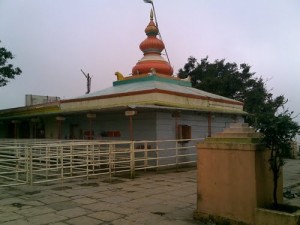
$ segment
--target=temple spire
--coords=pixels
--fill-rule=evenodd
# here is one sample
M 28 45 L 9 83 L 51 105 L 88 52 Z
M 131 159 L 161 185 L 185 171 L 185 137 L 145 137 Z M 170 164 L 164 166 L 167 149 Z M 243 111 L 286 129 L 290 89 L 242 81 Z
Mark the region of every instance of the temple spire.
M 157 26 L 153 20 L 154 18 L 153 9 L 151 9 L 150 14 L 150 21 L 145 30 L 147 37 L 144 41 L 141 42 L 140 46 L 140 50 L 144 53 L 144 57 L 133 67 L 132 72 L 132 76 L 148 74 L 151 70 L 155 69 L 156 73 L 162 75 L 173 76 L 173 69 L 169 63 L 161 56 L 161 52 L 166 48 L 162 40 L 157 38 L 157 35 L 159 35 L 159 31 Z

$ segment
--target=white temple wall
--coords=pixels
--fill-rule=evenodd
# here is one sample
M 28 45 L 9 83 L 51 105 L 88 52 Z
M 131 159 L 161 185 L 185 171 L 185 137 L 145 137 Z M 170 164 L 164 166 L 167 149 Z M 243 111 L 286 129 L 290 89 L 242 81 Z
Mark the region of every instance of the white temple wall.
M 88 139 L 89 131 L 92 130 L 93 132 L 93 139 L 102 140 L 130 140 L 130 121 L 129 117 L 126 117 L 124 112 L 111 112 L 109 113 L 96 113 L 96 118 L 92 120 L 87 119 L 87 114 L 68 115 L 64 116 L 65 120 L 61 122 L 61 139 Z M 156 140 L 156 130 L 155 125 L 156 114 L 153 112 L 140 112 L 132 118 L 133 134 L 134 140 Z M 58 121 L 56 121 L 56 116 L 44 118 L 46 138 L 53 139 L 58 138 Z M 120 136 L 113 136 L 108 135 L 114 132 L 116 134 L 120 134 Z
M 134 140 L 172 140 L 176 139 L 176 125 L 187 125 L 191 127 L 191 138 L 193 139 L 204 138 L 208 136 L 208 114 L 206 113 L 193 112 L 191 111 L 181 112 L 179 118 L 172 117 L 172 112 L 161 112 L 149 111 L 151 112 L 142 111 L 134 115 L 132 120 L 133 134 Z M 85 114 L 70 115 L 64 116 L 65 120 L 61 124 L 61 139 L 84 139 L 86 134 L 90 129 L 94 131 L 94 139 L 111 140 L 130 140 L 130 128 L 129 117 L 125 116 L 124 112 L 111 112 L 109 113 L 97 113 L 96 118 L 92 120 L 90 126 L 90 121 Z M 225 114 L 212 114 L 211 119 L 211 133 L 213 134 L 221 131 L 228 126 L 229 123 L 236 122 L 243 122 L 243 118 L 240 116 L 236 116 Z M 58 123 L 56 120 L 56 115 L 51 117 L 45 117 L 44 119 L 46 138 L 58 138 Z M 111 137 L 104 135 L 106 131 L 107 133 L 112 131 L 116 131 L 120 133 L 120 137 Z
M 208 113 L 203 113 L 188 111 L 185 112 L 181 112 L 179 118 L 177 118 L 177 125 L 187 125 L 191 127 L 191 139 L 207 138 L 209 130 L 208 127 Z M 172 117 L 172 113 L 168 112 L 157 112 L 157 118 L 156 122 L 157 130 L 157 140 L 172 140 L 176 139 L 176 118 Z M 226 114 L 212 114 L 211 119 L 211 133 L 212 135 L 223 130 L 230 125 L 228 123 L 239 122 L 243 122 L 243 117 L 239 116 L 234 116 Z M 197 144 L 198 140 L 192 141 L 185 143 L 178 142 L 178 145 L 185 146 L 192 146 Z M 167 151 L 160 152 L 159 158 L 165 156 L 172 155 L 172 151 L 174 152 L 174 150 L 171 150 Z M 170 158 L 159 163 L 171 164 L 175 162 L 175 158 Z M 194 154 L 196 151 L 196 149 L 183 149 L 184 153 L 189 154 Z M 180 157 L 179 161 L 190 161 L 191 157 L 181 158 Z M 171 147 L 172 143 L 165 143 L 163 147 L 167 148 Z

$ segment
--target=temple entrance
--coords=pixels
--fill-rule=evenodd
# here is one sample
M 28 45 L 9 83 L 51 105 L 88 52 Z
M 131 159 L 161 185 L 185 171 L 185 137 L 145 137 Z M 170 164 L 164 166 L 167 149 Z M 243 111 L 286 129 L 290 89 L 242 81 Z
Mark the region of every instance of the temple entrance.
M 81 139 L 82 135 L 81 129 L 80 128 L 78 124 L 71 124 L 70 127 L 70 137 L 68 138 L 73 139 Z

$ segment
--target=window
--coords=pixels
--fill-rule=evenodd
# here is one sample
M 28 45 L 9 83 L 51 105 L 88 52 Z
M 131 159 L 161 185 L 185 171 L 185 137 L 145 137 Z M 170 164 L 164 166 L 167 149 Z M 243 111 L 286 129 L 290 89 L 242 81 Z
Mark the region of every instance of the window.
M 178 125 L 177 128 L 177 139 L 191 139 L 191 126 L 187 125 Z

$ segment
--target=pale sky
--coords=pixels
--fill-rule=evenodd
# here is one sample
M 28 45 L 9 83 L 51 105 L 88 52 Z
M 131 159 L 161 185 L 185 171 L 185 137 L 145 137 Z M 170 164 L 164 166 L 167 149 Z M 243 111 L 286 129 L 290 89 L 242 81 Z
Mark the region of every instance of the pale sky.
M 12 63 L 22 69 L 23 73 L 4 87 L 0 87 L 0 109 L 24 106 L 26 94 L 57 96 L 64 98 L 70 98 L 82 95 L 86 92 L 86 81 L 80 69 L 92 76 L 92 92 L 110 87 L 115 79 L 114 72 L 119 71 L 126 75 L 131 73 L 132 68 L 143 55 L 138 46 L 146 37 L 144 30 L 148 23 L 151 5 L 145 3 L 141 0 L 0 0 L 0 45 L 11 51 L 15 57 Z M 175 74 L 184 66 L 189 56 L 194 56 L 199 60 L 207 56 L 212 61 L 225 58 L 227 62 L 246 63 L 252 66 L 252 70 L 258 77 L 262 76 L 267 81 L 267 86 L 275 96 L 282 94 L 289 100 L 288 106 L 291 111 L 295 111 L 296 116 L 300 111 L 300 0 L 158 0 L 154 0 L 160 30 Z M 300 122 L 300 116 L 295 120 Z

